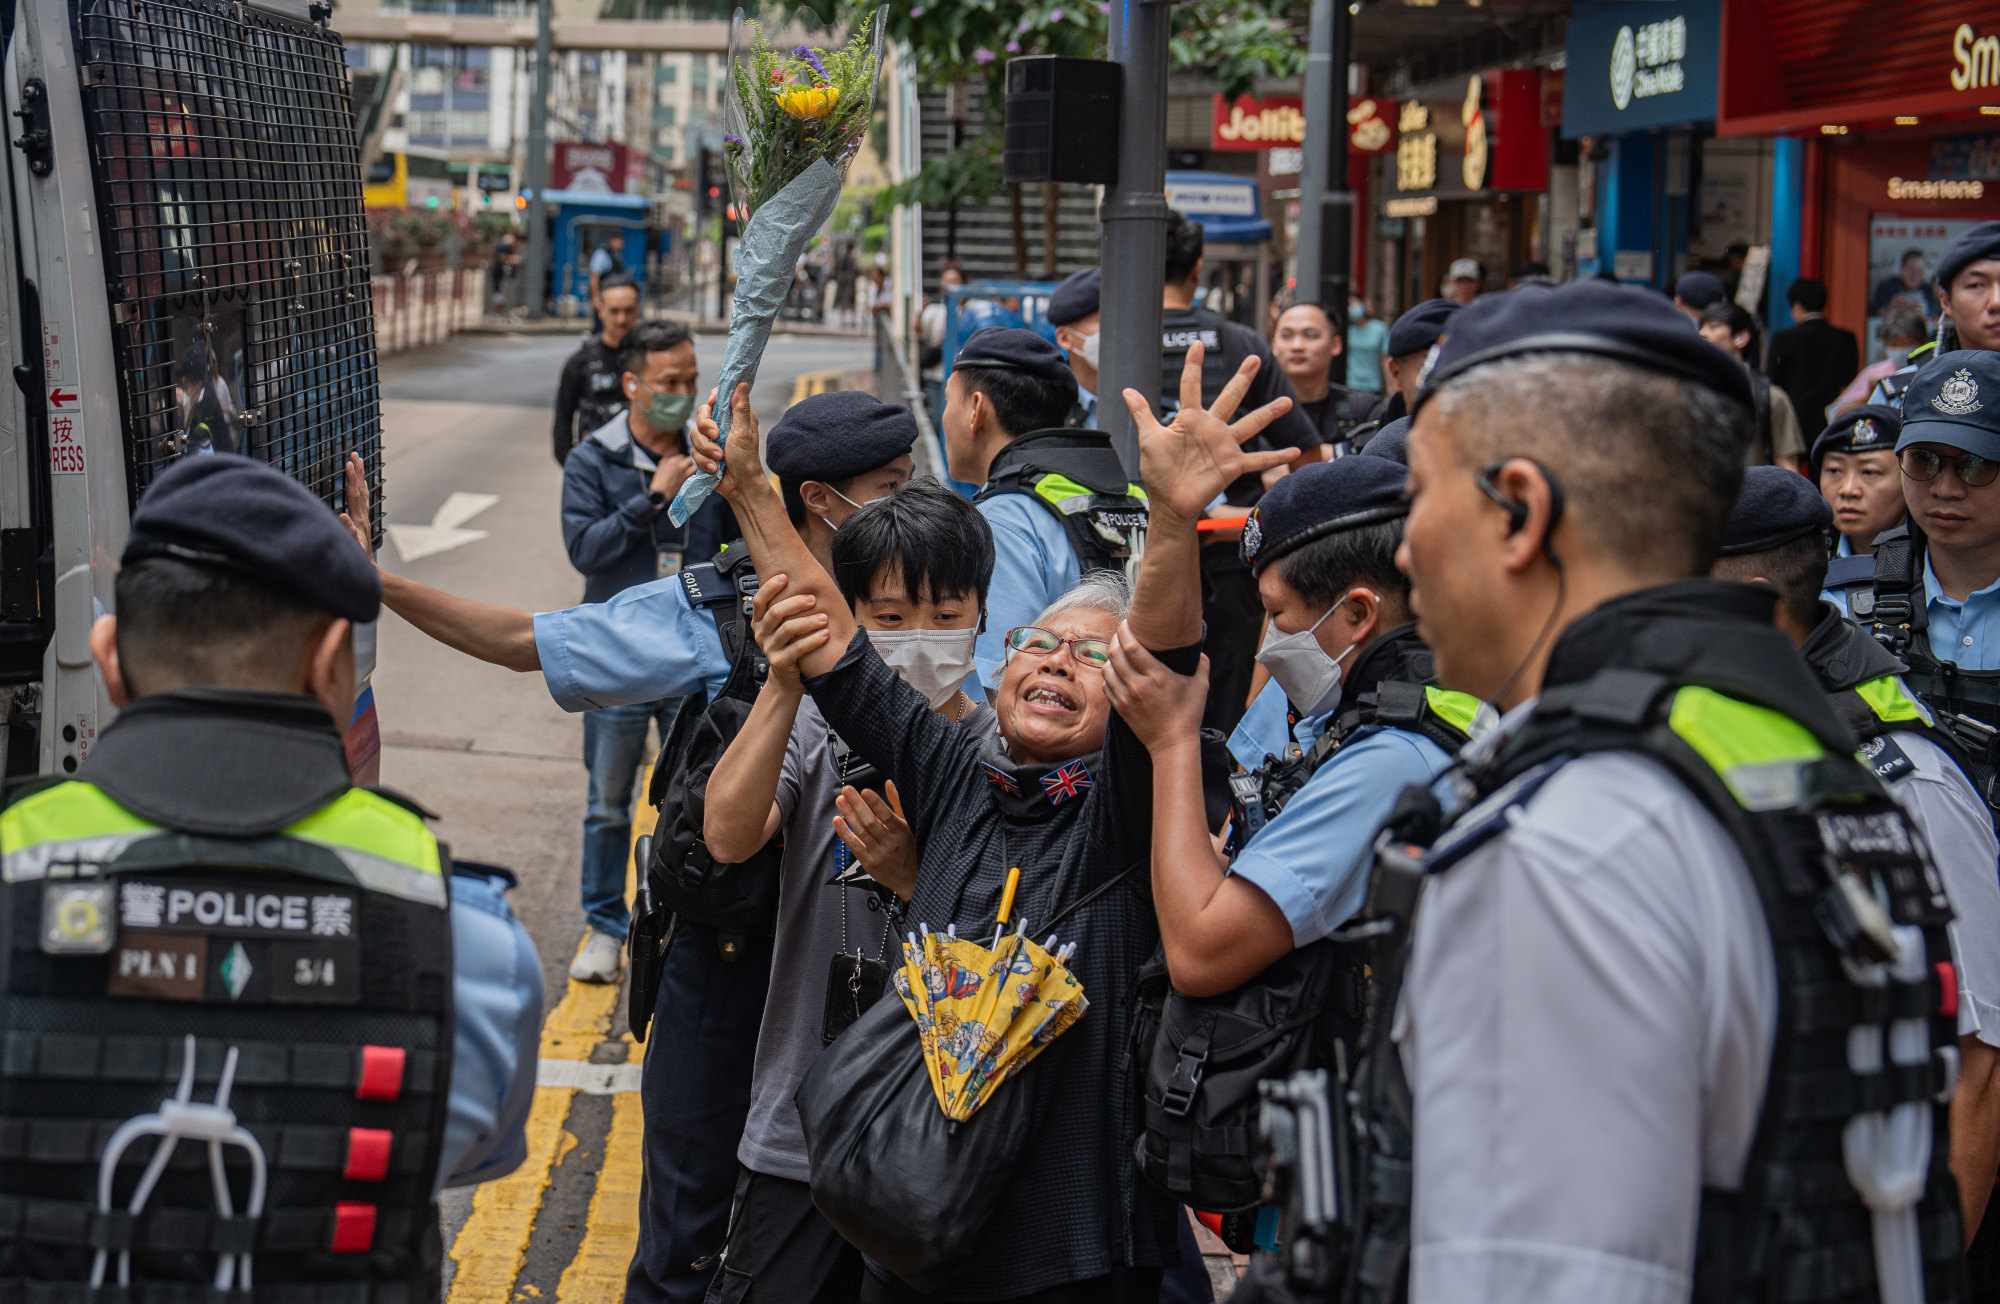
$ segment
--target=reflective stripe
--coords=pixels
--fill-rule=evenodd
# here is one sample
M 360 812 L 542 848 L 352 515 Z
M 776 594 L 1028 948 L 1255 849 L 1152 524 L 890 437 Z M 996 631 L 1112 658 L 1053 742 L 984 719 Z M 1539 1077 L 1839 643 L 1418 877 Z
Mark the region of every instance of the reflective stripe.
M 1086 510 L 1098 495 L 1096 491 L 1058 472 L 1050 472 L 1043 475 L 1033 483 L 1033 492 L 1065 515 L 1072 515 Z M 1142 503 L 1150 502 L 1144 488 L 1137 483 L 1128 483 L 1126 494 Z
M 1677 691 L 1668 719 L 1668 726 L 1715 770 L 1745 809 L 1761 812 L 1797 804 L 1801 798 L 1803 766 L 1825 754 L 1817 741 L 1803 726 L 1775 711 L 1740 701 L 1708 689 L 1691 687 Z
M 1928 726 L 1935 723 L 1930 711 L 1907 689 L 1898 676 L 1886 675 L 1856 686 L 1855 691 L 1881 721 L 1889 723 L 1917 720 Z
M 442 908 L 447 900 L 438 843 L 417 815 L 387 799 L 360 789 L 350 789 L 335 801 L 283 831 L 283 835 L 331 850 L 363 888 Z M 136 842 L 165 831 L 122 808 L 102 791 L 83 781 L 70 781 L 26 798 L 0 814 L 0 879 L 12 883 L 63 875 L 67 866 L 103 866 Z
M 1429 686 L 1425 688 L 1426 701 L 1431 710 L 1447 723 L 1462 733 L 1468 734 L 1482 703 L 1476 698 L 1464 693 Z

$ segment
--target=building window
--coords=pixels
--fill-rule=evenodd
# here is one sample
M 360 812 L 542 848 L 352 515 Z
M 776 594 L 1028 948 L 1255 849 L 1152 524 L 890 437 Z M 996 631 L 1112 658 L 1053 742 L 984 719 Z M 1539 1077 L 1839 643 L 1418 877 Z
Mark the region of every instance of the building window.
M 663 85 L 673 85 L 677 84 L 678 67 L 674 63 L 664 62 L 658 68 L 658 82 Z
M 485 140 L 489 132 L 490 115 L 483 111 L 458 111 L 450 113 L 450 135 L 456 140 Z

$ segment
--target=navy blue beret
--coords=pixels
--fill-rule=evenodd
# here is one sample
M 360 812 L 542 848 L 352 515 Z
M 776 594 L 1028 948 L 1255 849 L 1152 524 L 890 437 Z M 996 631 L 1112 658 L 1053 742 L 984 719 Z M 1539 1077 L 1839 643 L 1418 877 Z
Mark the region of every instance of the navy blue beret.
M 1533 354 L 1582 354 L 1613 360 L 1698 383 L 1750 409 L 1753 404 L 1748 372 L 1739 361 L 1702 338 L 1688 317 L 1664 298 L 1603 281 L 1590 280 L 1554 286 L 1524 284 L 1504 293 L 1484 296 L 1453 320 L 1451 331 L 1433 358 L 1412 407 L 1412 416 L 1446 382 L 1474 368 L 1511 357 Z
M 1935 279 L 1938 285 L 1949 290 L 1952 279 L 1972 263 L 1983 259 L 2000 257 L 2000 221 L 1986 221 L 1978 224 L 1961 234 L 1941 251 L 1936 264 Z
M 1364 455 L 1384 458 L 1404 466 L 1408 464 L 1407 443 L 1410 419 L 1406 416 L 1384 424 L 1366 442 L 1362 450 Z
M 826 481 L 842 480 L 873 471 L 909 453 L 918 436 L 918 426 L 908 409 L 857 391 L 835 391 L 810 396 L 790 406 L 766 437 L 765 464 L 773 472 L 786 479 Z
M 1099 311 L 1101 272 L 1097 266 L 1073 274 L 1058 285 L 1049 298 L 1044 316 L 1051 325 L 1060 326 L 1067 325 Z
M 1688 307 L 1701 310 L 1727 298 L 1727 289 L 1723 282 L 1712 273 L 1697 270 L 1683 273 L 1674 284 L 1673 296 Z
M 1901 414 L 1896 408 L 1884 405 L 1862 405 L 1847 410 L 1835 417 L 1813 443 L 1809 460 L 1816 473 L 1825 456 L 1830 452 L 1853 453 L 1872 451 L 1890 451 L 1895 448 L 1902 424 Z
M 1754 466 L 1746 469 L 1743 484 L 1725 526 L 1719 556 L 1733 556 L 1762 553 L 1811 534 L 1825 535 L 1833 525 L 1832 508 L 1811 481 L 1789 469 L 1775 466 Z
M 1071 403 L 1076 400 L 1076 381 L 1064 355 L 1052 342 L 1028 329 L 992 327 L 978 331 L 968 339 L 953 363 L 953 367 L 1013 371 L 1066 390 Z
M 1404 493 L 1407 468 L 1389 459 L 1364 456 L 1341 457 L 1331 462 L 1315 462 L 1283 477 L 1265 494 L 1245 522 L 1240 545 L 1242 559 L 1256 570 L 1307 544 L 1328 535 L 1404 517 L 1409 509 Z
M 1432 299 L 1418 304 L 1400 315 L 1392 325 L 1385 346 L 1387 357 L 1398 358 L 1427 351 L 1436 343 L 1446 324 L 1463 306 L 1454 300 Z
M 122 564 L 163 557 L 253 576 L 319 609 L 360 623 L 375 620 L 380 610 L 381 580 L 372 562 L 329 507 L 298 482 L 263 463 L 237 454 L 184 456 L 149 486 L 132 515 Z
M 1982 350 L 1958 350 L 1933 357 L 1916 372 L 1902 398 L 1903 425 L 1897 444 L 1898 451 L 1914 443 L 1939 443 L 1992 460 L 2000 460 L 2000 354 Z

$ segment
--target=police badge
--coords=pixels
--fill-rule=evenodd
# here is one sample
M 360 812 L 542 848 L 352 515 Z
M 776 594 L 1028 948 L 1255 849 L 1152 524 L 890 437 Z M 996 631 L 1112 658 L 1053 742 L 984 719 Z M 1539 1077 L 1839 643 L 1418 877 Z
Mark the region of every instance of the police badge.
M 1978 401 L 1978 388 L 1968 369 L 1961 368 L 1942 384 L 1938 393 L 1931 401 L 1934 408 L 1950 416 L 1966 416 L 1979 409 L 1984 405 Z
M 1253 510 L 1246 519 L 1241 536 L 1241 550 L 1244 561 L 1253 561 L 1261 548 L 1262 534 L 1257 511 Z
M 1858 449 L 1874 442 L 1876 438 L 1876 429 L 1871 419 L 1863 418 L 1853 424 L 1850 436 L 1850 446 Z

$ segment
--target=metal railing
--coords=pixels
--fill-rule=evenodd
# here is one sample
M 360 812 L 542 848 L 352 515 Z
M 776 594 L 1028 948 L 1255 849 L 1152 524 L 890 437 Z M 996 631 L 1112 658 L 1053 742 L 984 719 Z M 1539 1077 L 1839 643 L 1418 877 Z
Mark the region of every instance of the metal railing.
M 450 335 L 481 323 L 486 315 L 485 294 L 486 270 L 478 267 L 434 268 L 373 279 L 372 287 L 378 353 L 383 356 L 443 341 Z
M 903 404 L 913 413 L 919 430 L 919 438 L 912 450 L 915 474 L 933 476 L 942 481 L 947 478 L 945 452 L 933 422 L 923 388 L 907 367 L 901 344 L 896 338 L 887 316 L 879 314 L 874 317 L 876 395 L 884 402 Z

